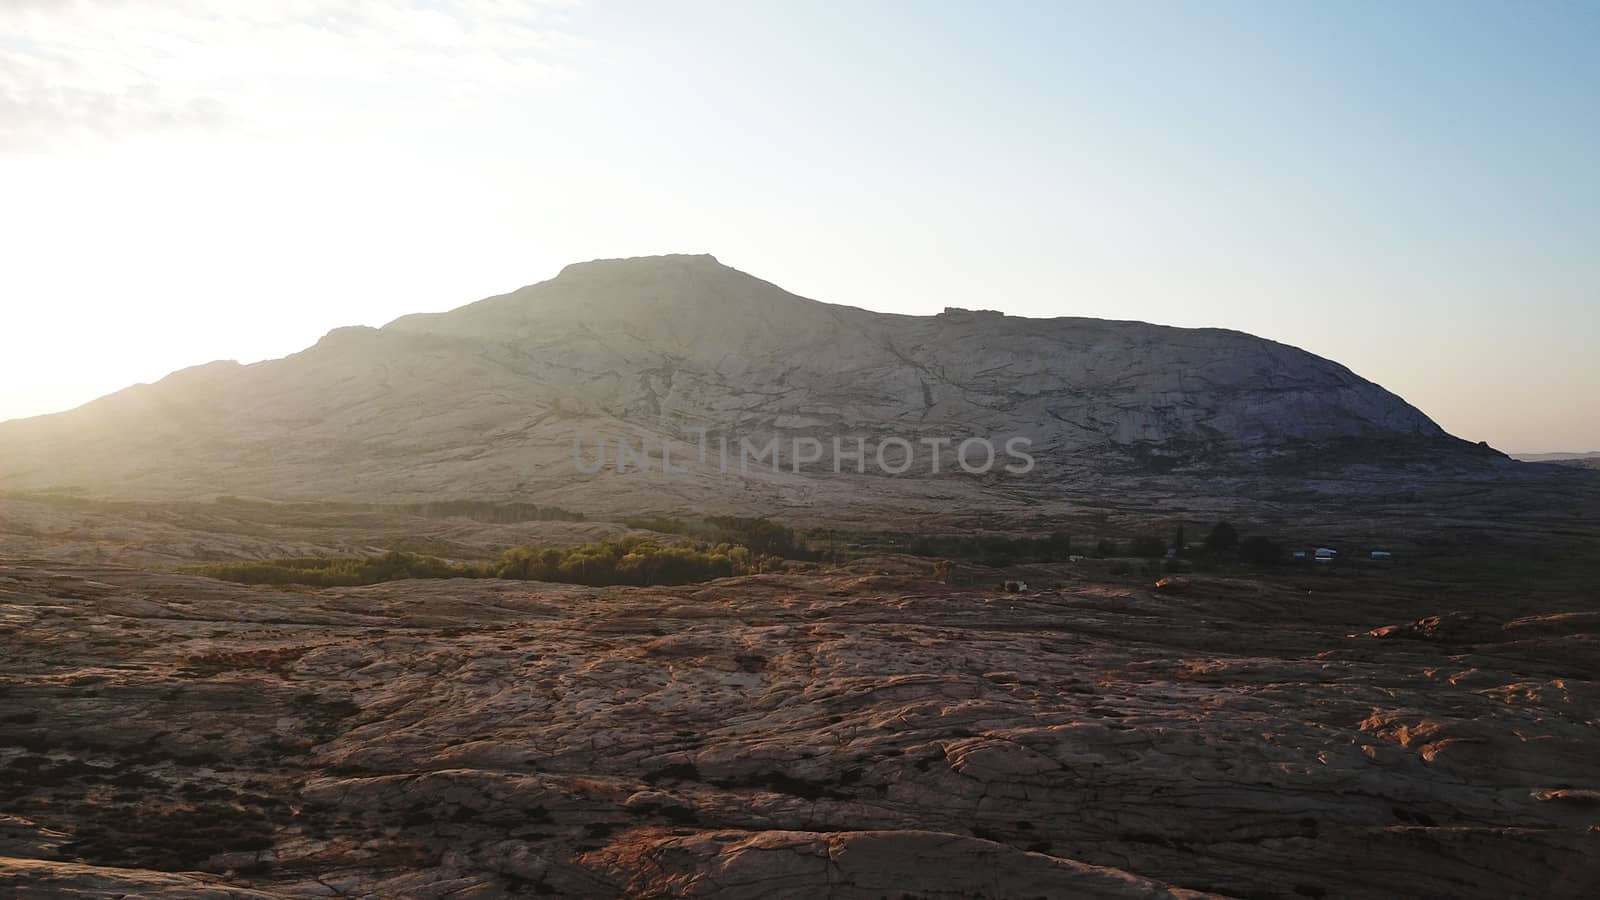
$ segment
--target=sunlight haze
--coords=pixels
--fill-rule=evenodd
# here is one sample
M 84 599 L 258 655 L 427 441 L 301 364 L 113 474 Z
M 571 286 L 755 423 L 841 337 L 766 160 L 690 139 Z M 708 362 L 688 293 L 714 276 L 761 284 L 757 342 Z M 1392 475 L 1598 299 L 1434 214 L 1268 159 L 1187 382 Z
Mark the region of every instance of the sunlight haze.
M 572 261 L 671 252 L 705 253 L 802 296 L 883 311 L 931 315 L 948 306 L 1236 329 L 1312 350 L 1399 394 L 1457 436 L 1512 451 L 1600 449 L 1600 176 L 1600 10 L 1580 4 L 1233 4 L 591 3 L 527 0 L 207 2 L 200 0 L 31 0 L 0 5 L 0 302 L 8 343 L 0 362 L 0 420 L 51 412 L 212 359 L 265 360 L 302 350 L 331 328 L 447 309 L 547 278 Z

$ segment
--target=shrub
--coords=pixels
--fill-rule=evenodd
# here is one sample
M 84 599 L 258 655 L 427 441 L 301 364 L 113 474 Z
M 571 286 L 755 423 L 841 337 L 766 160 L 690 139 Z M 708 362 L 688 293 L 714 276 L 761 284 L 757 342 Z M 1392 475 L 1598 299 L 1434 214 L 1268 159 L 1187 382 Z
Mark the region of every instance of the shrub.
M 1072 547 L 1070 535 L 1065 532 L 1057 530 L 1041 540 L 1041 546 L 1048 558 L 1044 561 L 1063 561 L 1069 559 L 1072 553 Z
M 727 543 L 711 544 L 665 544 L 644 536 L 629 536 L 617 541 L 603 541 L 567 548 L 535 546 L 516 548 L 505 553 L 495 571 L 497 577 L 598 585 L 665 585 L 689 583 L 734 575 L 750 574 L 767 570 L 779 559 L 775 555 L 754 553 L 749 547 Z
M 1253 536 L 1245 539 L 1239 546 L 1240 554 L 1245 561 L 1255 565 L 1270 565 L 1278 563 L 1282 560 L 1284 553 L 1283 547 L 1270 539 L 1258 536 Z
M 765 571 L 780 559 L 773 555 L 756 553 L 746 546 L 726 543 L 664 544 L 640 535 L 613 541 L 603 541 L 571 547 L 525 546 L 506 551 L 496 564 L 455 563 L 434 557 L 396 551 L 369 558 L 292 558 L 194 566 L 184 571 L 219 579 L 252 584 L 301 584 L 327 587 L 364 585 L 409 578 L 492 577 L 596 585 L 673 585 Z
M 1144 535 L 1134 538 L 1130 543 L 1129 549 L 1130 555 L 1149 558 L 1158 558 L 1164 556 L 1167 548 L 1166 542 L 1160 537 L 1155 535 Z
M 725 516 L 712 516 L 699 523 L 665 516 L 634 516 L 622 519 L 624 525 L 632 528 L 695 538 L 710 544 L 733 544 L 745 546 L 755 553 L 776 555 L 788 558 L 801 558 L 808 555 L 803 543 L 798 540 L 793 529 L 766 519 Z
M 1213 558 L 1222 558 L 1230 556 L 1239 549 L 1239 537 L 1237 531 L 1231 523 L 1223 521 L 1217 523 L 1206 537 L 1204 544 L 1206 555 Z
M 744 518 L 719 516 L 709 518 L 706 522 L 721 532 L 714 537 L 726 540 L 735 540 L 755 553 L 794 557 L 798 547 L 793 529 L 762 518 Z
M 486 572 L 480 567 L 454 563 L 435 557 L 399 551 L 390 551 L 379 556 L 363 558 L 309 557 L 211 564 L 189 567 L 183 571 L 218 579 L 251 584 L 302 584 L 327 587 L 366 585 L 408 578 L 482 577 Z

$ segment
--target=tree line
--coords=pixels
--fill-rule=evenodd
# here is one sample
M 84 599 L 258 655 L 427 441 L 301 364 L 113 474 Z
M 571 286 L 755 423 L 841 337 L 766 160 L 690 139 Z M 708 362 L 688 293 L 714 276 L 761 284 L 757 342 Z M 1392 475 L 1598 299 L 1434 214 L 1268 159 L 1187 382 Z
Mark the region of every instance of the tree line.
M 776 555 L 759 553 L 746 546 L 726 543 L 664 543 L 645 536 L 629 536 L 616 541 L 606 540 L 574 546 L 524 546 L 505 551 L 498 560 L 489 562 L 455 562 L 432 556 L 393 550 L 375 556 L 287 558 L 208 564 L 185 568 L 186 572 L 239 583 L 284 585 L 293 584 L 327 587 L 368 585 L 403 579 L 464 578 L 499 578 L 593 585 L 677 585 L 771 570 L 783 561 Z

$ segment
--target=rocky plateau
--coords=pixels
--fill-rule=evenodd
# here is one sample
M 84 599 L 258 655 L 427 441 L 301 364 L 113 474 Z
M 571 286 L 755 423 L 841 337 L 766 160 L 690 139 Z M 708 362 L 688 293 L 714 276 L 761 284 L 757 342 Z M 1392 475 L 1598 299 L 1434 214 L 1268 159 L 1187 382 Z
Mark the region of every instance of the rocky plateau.
M 405 581 L 360 588 L 270 590 L 109 565 L 17 560 L 0 565 L 0 882 L 21 896 L 358 897 L 1180 897 L 1590 896 L 1600 877 L 1600 617 L 1591 606 L 1554 611 L 1450 586 L 1452 575 L 1421 569 L 1194 576 L 1179 594 L 1137 580 L 1088 577 L 1067 566 L 1030 568 L 1027 594 L 1000 593 L 977 571 L 935 581 L 925 560 L 891 556 L 805 572 L 752 576 L 676 588 L 599 588 L 486 580 Z

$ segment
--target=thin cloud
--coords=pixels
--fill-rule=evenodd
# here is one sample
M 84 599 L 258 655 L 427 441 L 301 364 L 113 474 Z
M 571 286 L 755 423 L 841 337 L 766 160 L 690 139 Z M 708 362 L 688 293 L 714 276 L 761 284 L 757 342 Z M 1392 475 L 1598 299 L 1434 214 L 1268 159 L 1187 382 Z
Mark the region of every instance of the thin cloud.
M 566 13 L 573 4 L 559 0 L 283 0 L 273 3 L 207 0 L 8 0 L 0 10 L 0 148 L 51 142 L 76 135 L 111 137 L 166 129 L 213 128 L 234 122 L 279 127 L 336 119 L 369 100 L 379 104 L 426 98 L 457 104 L 477 101 L 567 75 L 586 44 L 569 31 Z

